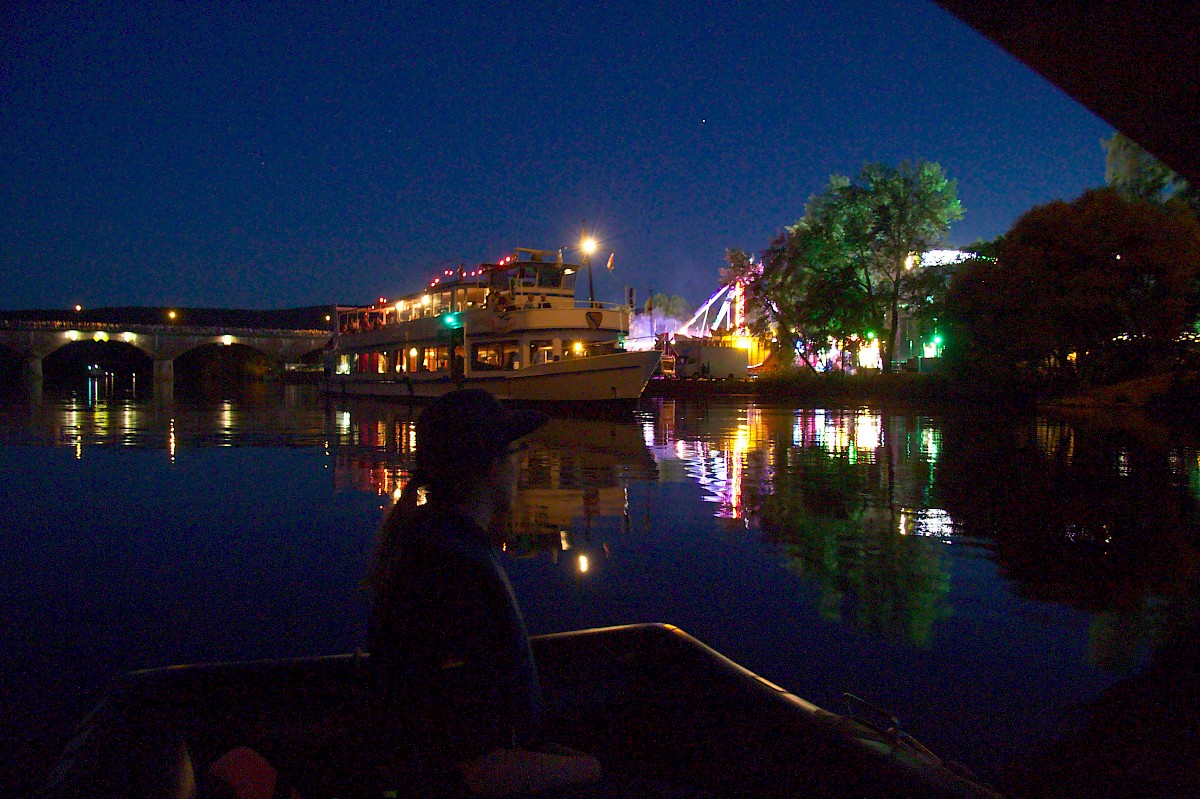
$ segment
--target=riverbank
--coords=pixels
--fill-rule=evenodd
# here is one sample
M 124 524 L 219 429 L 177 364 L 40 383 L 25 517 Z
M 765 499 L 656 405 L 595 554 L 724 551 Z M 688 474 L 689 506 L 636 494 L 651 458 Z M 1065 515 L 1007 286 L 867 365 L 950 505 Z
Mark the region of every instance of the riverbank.
M 989 404 L 1013 405 L 1017 403 L 1000 391 L 983 396 L 969 396 L 963 385 L 942 375 L 901 372 L 889 374 L 852 375 L 837 373 L 793 373 L 782 375 L 768 375 L 753 379 L 653 379 L 647 386 L 643 396 L 673 399 L 703 399 L 717 397 L 749 397 L 770 401 L 816 402 L 841 404 L 864 403 L 917 406 L 939 409 L 966 401 Z

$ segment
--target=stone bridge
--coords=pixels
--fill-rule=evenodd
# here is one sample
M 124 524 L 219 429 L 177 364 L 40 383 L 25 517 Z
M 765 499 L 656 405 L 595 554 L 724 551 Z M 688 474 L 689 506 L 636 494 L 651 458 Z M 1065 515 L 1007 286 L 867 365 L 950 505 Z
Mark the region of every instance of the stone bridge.
M 26 375 L 36 380 L 42 376 L 42 360 L 59 349 L 78 341 L 123 342 L 138 349 L 153 359 L 155 381 L 174 381 L 174 359 L 192 350 L 207 345 L 241 345 L 250 347 L 284 364 L 299 362 L 303 356 L 325 347 L 334 334 L 328 330 L 215 327 L 163 324 L 153 325 L 79 321 L 19 320 L 0 320 L 0 344 L 17 353 L 25 362 Z

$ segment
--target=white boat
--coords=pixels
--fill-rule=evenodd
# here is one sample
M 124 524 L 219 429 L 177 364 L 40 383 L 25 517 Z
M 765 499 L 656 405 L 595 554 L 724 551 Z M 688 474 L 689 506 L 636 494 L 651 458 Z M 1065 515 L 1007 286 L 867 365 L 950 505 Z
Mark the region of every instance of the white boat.
M 350 395 L 426 398 L 467 387 L 485 388 L 500 399 L 527 402 L 604 402 L 637 400 L 660 360 L 659 351 L 628 352 L 623 349 L 629 322 L 629 308 L 593 301 L 577 302 L 574 285 L 581 267 L 563 263 L 561 253 L 521 248 L 497 263 L 445 272 L 421 291 L 392 302 L 382 299 L 373 306 L 338 309 L 338 333 L 326 360 L 324 385 L 328 391 Z

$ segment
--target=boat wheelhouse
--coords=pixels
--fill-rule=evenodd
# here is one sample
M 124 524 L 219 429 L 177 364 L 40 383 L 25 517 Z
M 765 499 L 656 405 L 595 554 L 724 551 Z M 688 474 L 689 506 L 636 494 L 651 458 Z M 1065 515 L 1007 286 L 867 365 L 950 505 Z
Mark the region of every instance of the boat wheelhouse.
M 448 270 L 423 290 L 392 302 L 384 300 L 367 307 L 338 309 L 338 333 L 327 361 L 325 386 L 332 392 L 355 395 L 406 397 L 433 397 L 458 388 L 475 387 L 487 389 L 501 399 L 533 402 L 636 401 L 659 362 L 660 352 L 625 352 L 630 310 L 615 304 L 575 300 L 575 282 L 581 266 L 563 263 L 561 252 L 519 248 L 501 261 L 471 269 Z

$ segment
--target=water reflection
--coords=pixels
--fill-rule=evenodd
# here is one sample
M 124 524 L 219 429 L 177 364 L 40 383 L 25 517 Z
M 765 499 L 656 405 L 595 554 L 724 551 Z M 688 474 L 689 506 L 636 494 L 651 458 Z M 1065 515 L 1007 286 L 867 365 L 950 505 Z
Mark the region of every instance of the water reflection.
M 814 409 L 663 401 L 642 419 L 643 437 L 658 462 L 663 479 L 699 483 L 718 518 L 760 532 L 779 549 L 788 567 L 819 588 L 821 616 L 877 636 L 902 638 L 912 645 L 927 646 L 939 620 L 952 613 L 952 568 L 945 546 L 965 546 L 959 557 L 996 559 L 1020 595 L 1093 614 L 1088 657 L 1093 666 L 1121 672 L 1137 666 L 1139 647 L 1162 639 L 1163 618 L 1177 597 L 1188 595 L 1198 566 L 1195 510 L 1200 482 L 1196 448 L 1148 425 L 1134 434 L 1084 427 L 1053 418 L 955 417 L 946 420 L 867 409 Z
M 679 622 L 778 682 L 830 706 L 842 690 L 859 688 L 899 712 L 939 751 L 978 763 L 1049 739 L 1048 728 L 1084 702 L 1091 709 L 1169 706 L 1178 675 L 1194 665 L 1197 598 L 1200 455 L 1194 441 L 1150 424 L 1121 429 L 1064 419 L 891 413 L 879 408 L 801 408 L 741 401 L 722 403 L 658 401 L 623 419 L 554 419 L 524 449 L 509 551 L 521 559 L 511 570 L 531 620 L 544 630 L 654 620 Z M 409 477 L 415 451 L 415 411 L 404 406 L 333 401 L 302 387 L 249 387 L 231 396 L 197 399 L 78 392 L 0 406 L 0 435 L 11 530 L 0 566 L 11 597 L 0 615 L 22 658 L 26 707 L 60 695 L 38 683 L 47 665 L 74 675 L 178 660 L 325 653 L 354 647 L 367 602 L 358 587 L 379 518 Z M 1148 685 L 1138 702 L 1121 700 L 1116 686 Z M 47 518 L 63 530 L 47 537 Z
M 950 578 L 943 554 L 915 539 L 929 538 L 948 545 L 955 537 L 954 521 L 947 509 L 930 505 L 929 496 L 941 445 L 941 430 L 923 417 L 901 417 L 866 409 L 841 410 L 748 406 L 697 406 L 665 401 L 657 407 L 658 428 L 643 426 L 665 479 L 694 480 L 706 489 L 706 500 L 716 504 L 715 516 L 757 530 L 781 552 L 789 568 L 820 589 L 819 613 L 830 622 L 846 622 L 866 633 L 904 639 L 920 647 L 927 644 L 937 619 L 946 615 Z
M 1019 594 L 1032 599 L 1064 605 L 1093 614 L 1089 640 L 1089 658 L 1096 666 L 1121 672 L 1137 664 L 1140 646 L 1158 647 L 1175 632 L 1174 607 L 1191 595 L 1200 565 L 1200 546 L 1196 532 L 1196 447 L 1153 428 L 1114 429 L 1043 419 L 1033 426 L 994 423 L 985 427 L 956 420 L 946 427 L 948 461 L 939 481 L 939 492 L 957 520 L 958 530 L 994 541 L 995 556 Z
M 574 569 L 581 575 L 592 571 L 597 557 L 607 557 L 611 550 L 608 541 L 595 537 L 601 519 L 623 519 L 622 529 L 628 529 L 629 512 L 627 490 L 629 480 L 657 480 L 657 468 L 632 420 L 555 419 L 530 436 L 521 454 L 517 497 L 510 521 L 509 552 L 519 557 L 545 553 L 555 561 L 570 551 Z M 356 403 L 332 412 L 332 436 L 335 466 L 334 476 L 336 488 L 371 491 L 388 502 L 397 500 L 414 467 L 416 408 L 376 403 Z M 578 550 L 586 545 L 595 550 L 590 554 Z

